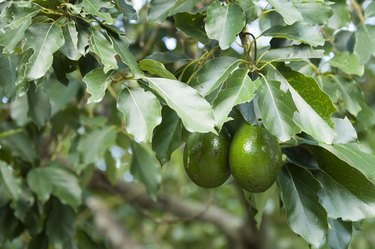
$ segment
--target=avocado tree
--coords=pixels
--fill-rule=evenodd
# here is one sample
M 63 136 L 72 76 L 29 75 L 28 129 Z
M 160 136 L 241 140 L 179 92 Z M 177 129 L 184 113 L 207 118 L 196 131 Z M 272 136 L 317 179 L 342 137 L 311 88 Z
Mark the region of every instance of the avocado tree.
M 266 0 L 153 0 L 149 1 L 103 0 L 0 0 L 0 248 L 58 249 L 65 248 L 232 248 L 236 249 L 295 248 L 375 248 L 374 242 L 364 239 L 359 244 L 351 239 L 371 229 L 375 215 L 375 115 L 373 109 L 375 105 L 375 2 L 359 0 Z M 186 143 L 185 156 L 183 161 L 182 151 Z

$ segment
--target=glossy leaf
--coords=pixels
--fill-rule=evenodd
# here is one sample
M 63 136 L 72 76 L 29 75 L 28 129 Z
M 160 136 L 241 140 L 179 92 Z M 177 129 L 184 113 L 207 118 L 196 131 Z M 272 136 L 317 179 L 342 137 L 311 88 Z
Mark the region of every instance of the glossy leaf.
M 298 112 L 295 112 L 293 120 L 302 130 L 317 140 L 328 144 L 332 143 L 336 135 L 334 129 L 332 128 L 333 124 L 331 117 L 332 113 L 337 112 L 331 100 L 319 87 L 317 83 L 313 78 L 285 68 L 280 72 L 271 68 L 270 68 L 267 76 L 271 79 L 281 82 L 281 89 L 288 89 L 292 97 Z
M 19 60 L 17 56 L 7 55 L 3 53 L 1 54 L 0 55 L 0 95 L 3 96 L 12 97 L 15 95 L 16 69 Z
M 139 67 L 144 71 L 148 71 L 150 74 L 161 77 L 161 78 L 165 78 L 169 79 L 176 80 L 175 76 L 167 70 L 163 64 L 157 61 L 150 59 L 143 59 L 143 60 L 139 62 Z
M 82 54 L 78 46 L 78 32 L 75 25 L 75 22 L 71 21 L 66 24 L 65 25 L 62 30 L 63 30 L 64 39 L 65 41 L 64 45 L 60 48 L 60 50 L 65 56 L 71 60 L 76 61 L 82 56 Z
M 248 70 L 244 69 L 236 69 L 228 78 L 221 88 L 219 93 L 215 99 L 213 103 L 214 114 L 216 121 L 216 127 L 220 130 L 225 122 L 229 121 L 230 119 L 228 116 L 234 106 L 242 103 L 249 102 L 254 98 L 256 89 L 261 85 L 260 80 L 252 81 L 248 75 Z
M 120 57 L 123 63 L 125 63 L 130 69 L 136 78 L 140 78 L 143 74 L 143 73 L 140 69 L 133 54 L 130 52 L 129 47 L 129 42 L 126 36 L 119 36 L 117 37 L 111 37 L 111 40 L 113 44 L 114 48 L 116 52 Z
M 131 171 L 134 176 L 141 182 L 145 185 L 148 193 L 152 198 L 156 198 L 157 191 L 161 182 L 161 168 L 156 158 L 153 154 L 145 145 L 139 144 L 135 142 L 132 142 L 133 155 L 133 159 L 131 165 Z
M 212 39 L 216 39 L 219 43 L 220 48 L 224 50 L 229 48 L 236 38 L 237 34 L 239 34 L 245 25 L 245 19 L 244 12 L 241 7 L 234 3 L 230 3 L 226 5 L 224 5 L 217 1 L 212 2 L 207 10 L 207 14 L 205 24 L 205 28 L 208 37 Z
M 88 100 L 88 104 L 100 102 L 103 98 L 105 94 L 107 87 L 111 84 L 112 80 L 112 74 L 110 73 L 104 73 L 102 68 L 98 68 L 91 71 L 87 74 L 85 76 L 82 80 L 86 83 L 87 89 L 86 87 L 87 92 L 91 94 L 90 98 Z
M 322 188 L 309 172 L 301 168 L 289 165 L 283 169 L 279 177 L 279 182 L 283 199 L 283 202 L 285 206 L 288 218 L 288 223 L 292 230 L 304 238 L 307 242 L 315 247 L 319 247 L 325 236 L 328 227 L 327 220 L 327 214 L 324 209 L 319 203 L 317 193 Z
M 264 126 L 275 136 L 282 142 L 289 140 L 292 136 L 300 132 L 301 130 L 295 123 L 293 120 L 294 113 L 298 111 L 294 103 L 290 92 L 285 92 L 280 89 L 280 83 L 276 81 L 269 81 L 265 78 L 263 78 L 261 87 L 257 90 L 258 97 L 258 101 L 257 101 Z
M 156 21 L 160 22 L 164 21 L 166 17 L 177 13 L 185 12 L 189 12 L 194 9 L 195 5 L 200 1 L 198 0 L 176 0 L 178 1 L 172 0 L 152 0 L 150 3 L 150 7 L 148 13 L 148 20 L 151 21 Z
M 51 104 L 49 98 L 49 96 L 45 93 L 43 88 L 40 88 L 36 89 L 35 85 L 31 84 L 29 91 L 27 92 L 28 110 L 28 115 L 35 124 L 40 128 L 44 126 L 51 116 Z
M 175 110 L 181 119 L 186 129 L 192 132 L 205 132 L 214 131 L 215 120 L 214 118 L 213 111 L 209 103 L 202 97 L 201 97 L 197 91 L 185 84 L 176 80 L 157 78 L 149 78 L 145 78 L 151 88 L 162 98 L 163 98 L 171 109 Z
M 57 51 L 64 43 L 64 38 L 63 33 L 60 27 L 54 23 L 43 23 L 39 24 L 34 24 L 25 32 L 25 37 L 27 41 L 25 45 L 25 49 L 32 49 L 33 53 L 29 59 L 27 65 L 27 69 L 26 78 L 29 80 L 35 80 L 40 78 L 44 76 L 51 66 L 53 59 L 53 53 Z
M 375 185 L 371 182 L 358 170 L 350 166 L 345 162 L 339 159 L 334 155 L 322 148 L 314 147 L 313 150 L 321 171 L 313 173 L 322 186 L 321 190 L 318 194 L 321 203 L 327 211 L 329 217 L 334 218 L 341 218 L 345 221 L 358 221 L 370 217 L 374 217 L 375 213 Z
M 115 19 L 106 11 L 102 11 L 103 9 L 107 9 L 108 10 L 113 8 L 113 6 L 112 2 L 108 1 L 96 0 L 83 0 L 78 6 L 79 8 L 83 8 L 83 9 L 86 13 L 91 15 L 95 17 L 98 17 L 108 24 L 113 24 L 115 23 Z
M 334 140 L 334 144 L 343 144 L 356 142 L 358 139 L 357 133 L 352 123 L 347 117 L 342 118 L 338 118 L 334 117 L 332 119 L 335 124 L 334 127 L 337 135 Z
M 301 14 L 297 8 L 295 7 L 293 3 L 287 0 L 267 0 L 267 2 L 273 6 L 276 10 L 283 18 L 286 24 L 290 25 L 296 22 L 299 22 L 303 20 L 303 18 Z
M 117 63 L 115 56 L 116 56 L 116 52 L 111 42 L 108 41 L 104 35 L 97 30 L 93 28 L 91 30 L 91 34 L 89 42 L 90 44 L 90 51 L 91 51 L 97 55 L 104 66 L 104 70 L 103 68 L 104 73 L 106 73 L 112 69 L 116 69 L 118 68 Z
M 336 67 L 340 69 L 344 72 L 348 74 L 354 74 L 360 76 L 362 76 L 364 72 L 364 65 L 360 63 L 360 61 L 359 57 L 353 54 L 351 54 L 347 52 L 343 52 L 339 54 L 336 54 L 329 62 L 330 66 Z
M 80 140 L 77 148 L 81 156 L 82 160 L 83 166 L 96 162 L 103 157 L 108 149 L 115 144 L 116 132 L 113 127 L 105 126 L 105 127 L 94 130 L 89 133 L 85 134 Z M 82 168 L 78 168 L 78 170 L 82 170 Z
M 259 8 L 253 1 L 243 0 L 237 0 L 236 2 L 243 10 L 245 14 L 246 22 L 247 23 L 249 23 L 253 21 L 257 18 L 258 14 L 258 8 Z
M 126 0 L 115 0 L 115 2 L 119 9 L 123 13 L 125 20 L 130 21 L 138 21 L 138 16 L 137 12 L 133 7 L 132 5 L 126 2 Z
M 293 46 L 289 47 L 275 49 L 271 49 L 265 52 L 265 53 L 260 59 L 260 60 L 265 62 L 272 61 L 293 61 L 304 60 L 312 58 L 322 58 L 324 55 L 324 50 L 314 50 L 309 46 Z
M 325 41 L 318 27 L 305 23 L 297 22 L 289 26 L 274 26 L 268 29 L 261 34 L 264 36 L 269 36 L 279 38 L 284 38 L 298 41 L 315 46 L 323 45 Z
M 17 8 L 15 2 L 12 8 L 12 10 L 8 12 L 11 16 L 10 20 L 6 20 L 8 18 L 0 17 L 4 19 L 5 24 L 0 26 L 0 45 L 4 46 L 4 53 L 13 53 L 16 47 L 19 43 L 24 37 L 25 31 L 28 29 L 32 22 L 33 17 L 38 14 L 39 10 L 32 9 L 26 8 Z
M 375 161 L 375 156 L 372 154 L 361 149 L 360 144 L 354 143 L 346 143 L 348 144 L 321 145 L 321 146 L 336 156 L 336 157 L 345 162 L 352 167 L 359 171 L 368 178 L 371 182 L 375 184 L 375 170 L 373 166 L 373 162 Z
M 294 5 L 302 15 L 304 21 L 309 23 L 312 24 L 318 24 L 322 25 L 327 23 L 333 12 L 330 6 L 326 2 L 322 1 L 308 1 L 304 2 L 298 1 L 294 1 Z
M 2 161 L 0 161 L 0 179 L 2 183 L 2 186 L 5 187 L 6 192 L 13 201 L 17 201 L 21 196 L 22 191 L 21 186 L 19 179 L 17 179 L 12 168 L 6 163 Z
M 240 62 L 237 58 L 223 56 L 207 61 L 204 66 L 191 77 L 189 81 L 189 85 L 197 90 L 202 96 L 206 96 L 212 92 L 219 87 L 238 66 Z
M 152 149 L 155 151 L 157 159 L 158 159 L 162 166 L 169 161 L 171 155 L 178 147 L 182 145 L 183 141 L 182 137 L 183 127 L 182 123 L 178 116 L 176 112 L 171 109 L 165 106 L 162 111 L 162 121 L 160 125 L 155 128 L 153 137 L 152 142 Z
M 207 35 L 204 28 L 204 21 L 205 17 L 203 14 L 199 13 L 193 14 L 187 13 L 183 12 L 185 13 L 179 13 L 174 16 L 175 22 L 176 27 L 180 30 L 187 34 L 187 35 L 195 38 L 199 41 L 204 44 L 207 44 L 210 40 L 207 36 Z
M 329 224 L 329 227 L 327 237 L 327 242 L 332 249 L 347 249 L 349 246 L 350 242 L 352 238 L 352 223 L 343 221 L 342 220 L 329 218 L 328 220 Z
M 124 88 L 119 95 L 117 103 L 117 109 L 121 111 L 124 115 L 125 126 L 127 131 L 134 136 L 134 139 L 139 142 L 151 142 L 152 134 L 154 129 L 161 121 L 161 106 L 159 101 L 152 92 L 147 92 L 140 88 Z

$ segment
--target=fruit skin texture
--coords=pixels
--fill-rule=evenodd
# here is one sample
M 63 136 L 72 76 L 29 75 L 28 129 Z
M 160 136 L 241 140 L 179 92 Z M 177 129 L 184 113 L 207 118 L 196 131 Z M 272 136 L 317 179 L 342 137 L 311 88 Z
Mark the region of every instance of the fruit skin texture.
M 194 133 L 189 136 L 184 151 L 184 164 L 187 174 L 192 181 L 200 187 L 211 188 L 217 187 L 221 185 L 228 179 L 230 172 L 228 158 L 230 140 L 227 131 L 223 129 L 218 136 L 212 133 Z
M 230 147 L 229 158 L 230 167 L 233 177 L 236 181 L 244 190 L 257 193 L 266 191 L 275 182 L 277 175 L 283 164 L 281 147 L 280 147 L 276 138 L 264 128 L 245 124 L 235 133 Z

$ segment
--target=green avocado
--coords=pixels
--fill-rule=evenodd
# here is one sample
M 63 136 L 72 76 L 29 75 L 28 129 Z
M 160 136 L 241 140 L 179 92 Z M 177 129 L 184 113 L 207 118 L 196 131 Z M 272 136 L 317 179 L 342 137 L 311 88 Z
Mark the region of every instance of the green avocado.
M 283 165 L 281 148 L 276 138 L 264 128 L 245 124 L 235 133 L 230 147 L 229 158 L 230 169 L 233 177 L 240 187 L 249 192 L 263 192 L 270 188 L 275 181 L 278 173 Z
M 222 185 L 228 178 L 230 174 L 228 159 L 230 140 L 229 136 L 226 130 L 222 129 L 218 136 L 212 133 L 194 133 L 189 136 L 184 151 L 184 166 L 187 174 L 192 181 L 199 186 L 205 188 L 213 188 Z

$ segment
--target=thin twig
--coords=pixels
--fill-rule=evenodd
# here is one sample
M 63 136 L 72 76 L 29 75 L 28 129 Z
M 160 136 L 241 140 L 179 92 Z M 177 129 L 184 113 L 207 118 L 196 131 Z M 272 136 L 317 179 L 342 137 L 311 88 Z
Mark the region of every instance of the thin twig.
M 357 14 L 359 19 L 362 25 L 363 24 L 365 23 L 365 18 L 363 14 L 360 6 L 357 2 L 356 0 L 351 0 L 351 4 L 353 9 L 356 13 Z

